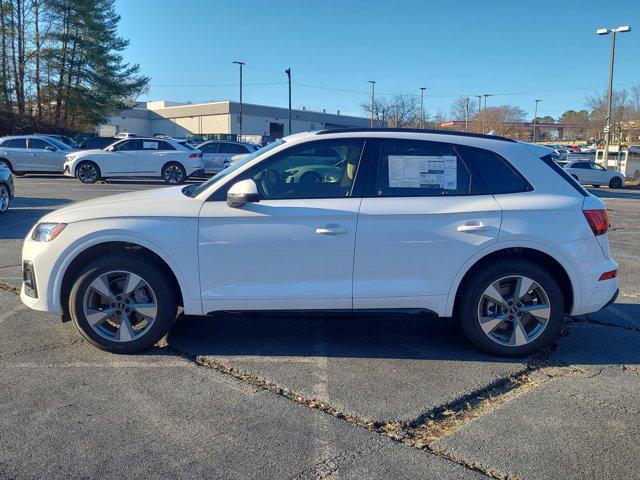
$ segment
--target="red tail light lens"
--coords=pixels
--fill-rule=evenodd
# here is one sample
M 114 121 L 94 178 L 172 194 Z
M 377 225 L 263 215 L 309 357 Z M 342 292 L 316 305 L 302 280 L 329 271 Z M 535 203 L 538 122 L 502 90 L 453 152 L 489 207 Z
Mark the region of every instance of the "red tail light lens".
M 190 155 L 189 153 L 189 158 L 198 158 L 202 155 L 198 153 L 191 153 Z
M 584 210 L 583 213 L 595 236 L 601 235 L 606 233 L 609 227 L 609 218 L 608 213 L 606 209 L 600 210 Z
M 616 278 L 618 273 L 616 268 L 616 270 L 611 271 L 603 273 L 599 278 L 599 281 L 601 281 Z

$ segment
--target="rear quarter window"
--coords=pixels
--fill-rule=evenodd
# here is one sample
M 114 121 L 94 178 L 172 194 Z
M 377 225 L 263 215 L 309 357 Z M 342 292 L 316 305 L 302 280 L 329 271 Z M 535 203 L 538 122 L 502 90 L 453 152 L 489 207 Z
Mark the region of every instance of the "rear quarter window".
M 486 150 L 472 147 L 456 145 L 456 148 L 460 153 L 465 162 L 472 165 L 475 170 L 479 175 L 491 194 L 503 194 L 525 192 L 533 190 L 533 188 L 529 183 L 507 160 L 493 152 Z
M 541 161 L 553 170 L 572 186 L 572 187 L 582 195 L 586 197 L 590 195 L 588 191 L 577 181 L 572 177 L 561 167 L 554 161 L 551 154 L 540 157 Z

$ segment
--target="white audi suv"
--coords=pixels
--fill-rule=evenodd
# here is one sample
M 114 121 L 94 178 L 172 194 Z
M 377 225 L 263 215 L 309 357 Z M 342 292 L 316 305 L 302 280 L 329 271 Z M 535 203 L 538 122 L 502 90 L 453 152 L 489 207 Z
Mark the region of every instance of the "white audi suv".
M 459 317 L 464 334 L 479 348 L 497 355 L 527 355 L 553 342 L 565 314 L 578 315 L 597 311 L 614 300 L 618 289 L 617 264 L 611 257 L 607 235 L 609 220 L 605 204 L 582 187 L 554 162 L 545 148 L 496 137 L 471 134 L 386 129 L 324 130 L 289 136 L 251 154 L 200 185 L 156 189 L 105 197 L 68 206 L 42 217 L 24 242 L 22 300 L 27 306 L 71 318 L 83 336 L 97 347 L 113 352 L 135 352 L 152 346 L 170 330 L 180 305 L 188 315 L 206 315 L 221 311 L 291 310 L 424 312 L 441 317 Z
M 102 178 L 128 177 L 159 178 L 168 184 L 182 184 L 188 177 L 203 171 L 202 152 L 193 147 L 185 141 L 178 141 L 166 138 L 135 138 L 123 139 L 108 146 L 103 149 L 85 150 L 79 150 L 66 156 L 63 171 L 65 175 L 78 178 L 82 183 L 93 183 Z

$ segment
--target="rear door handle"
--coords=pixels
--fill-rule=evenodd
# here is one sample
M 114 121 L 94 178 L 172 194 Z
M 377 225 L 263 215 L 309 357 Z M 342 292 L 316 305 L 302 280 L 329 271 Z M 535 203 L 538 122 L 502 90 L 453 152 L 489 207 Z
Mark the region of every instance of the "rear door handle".
M 347 233 L 348 229 L 344 227 L 335 227 L 325 226 L 327 227 L 316 228 L 316 232 L 317 234 L 328 235 L 336 235 L 343 234 Z
M 484 231 L 487 229 L 487 226 L 481 221 L 477 222 L 469 222 L 463 225 L 457 226 L 457 231 L 461 232 L 470 233 Z

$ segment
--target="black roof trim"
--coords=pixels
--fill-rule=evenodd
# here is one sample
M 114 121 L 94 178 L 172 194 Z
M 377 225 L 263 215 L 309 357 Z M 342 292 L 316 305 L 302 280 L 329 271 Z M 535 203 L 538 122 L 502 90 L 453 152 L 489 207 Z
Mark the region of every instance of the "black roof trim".
M 503 141 L 516 143 L 516 141 L 505 137 L 475 133 L 452 131 L 424 129 L 402 128 L 378 128 L 361 127 L 357 128 L 329 129 L 318 131 L 317 135 L 340 133 L 369 132 L 386 132 L 409 133 L 420 133 L 457 136 L 480 138 Z

